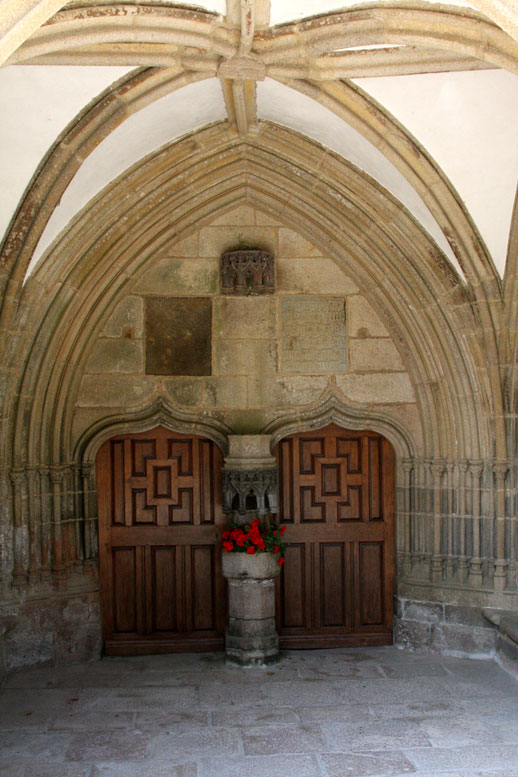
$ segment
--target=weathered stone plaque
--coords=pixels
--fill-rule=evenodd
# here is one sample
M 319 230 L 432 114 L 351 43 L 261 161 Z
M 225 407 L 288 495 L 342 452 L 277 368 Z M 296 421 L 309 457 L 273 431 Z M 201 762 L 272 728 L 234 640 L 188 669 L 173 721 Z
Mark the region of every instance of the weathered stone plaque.
M 243 295 L 257 295 L 274 293 L 274 258 L 271 253 L 258 249 L 240 249 L 224 253 L 221 258 L 221 286 L 222 294 Z
M 155 375 L 186 376 L 203 376 L 211 375 L 212 303 L 210 298 L 192 298 L 148 297 L 145 301 L 146 360 L 146 374 Z
M 345 302 L 345 298 L 331 298 L 322 296 L 306 297 L 289 296 L 282 299 L 282 372 L 305 374 L 345 372 L 347 368 L 347 352 Z

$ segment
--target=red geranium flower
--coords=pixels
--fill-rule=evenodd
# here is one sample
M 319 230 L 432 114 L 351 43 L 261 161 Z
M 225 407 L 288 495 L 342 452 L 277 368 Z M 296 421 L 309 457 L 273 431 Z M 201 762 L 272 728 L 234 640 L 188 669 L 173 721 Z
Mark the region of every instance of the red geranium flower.
M 247 546 L 246 553 L 250 555 L 257 553 L 256 552 L 256 548 L 253 546 L 249 546 L 248 548 Z
M 286 526 L 282 526 L 279 531 L 280 531 L 280 534 L 283 534 L 286 530 Z
M 278 553 L 279 551 L 279 546 L 277 545 L 275 545 L 273 551 L 273 553 Z
M 277 564 L 280 566 L 282 566 L 283 563 L 284 565 L 284 557 L 282 557 L 278 560 Z
M 223 541 L 223 547 L 224 551 L 229 552 L 231 552 L 232 551 L 234 547 L 234 543 L 232 542 L 227 541 Z

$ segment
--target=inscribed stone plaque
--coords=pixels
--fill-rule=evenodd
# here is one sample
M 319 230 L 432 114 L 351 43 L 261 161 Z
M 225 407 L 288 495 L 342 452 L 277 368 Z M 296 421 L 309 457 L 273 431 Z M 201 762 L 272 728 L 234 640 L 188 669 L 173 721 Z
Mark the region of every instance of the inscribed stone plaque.
M 305 374 L 345 372 L 347 368 L 347 347 L 345 321 L 345 299 L 319 296 L 307 297 L 290 296 L 282 298 L 282 372 Z
M 156 375 L 193 376 L 211 375 L 211 337 L 212 303 L 210 298 L 192 298 L 148 297 L 145 302 L 146 346 L 146 374 Z

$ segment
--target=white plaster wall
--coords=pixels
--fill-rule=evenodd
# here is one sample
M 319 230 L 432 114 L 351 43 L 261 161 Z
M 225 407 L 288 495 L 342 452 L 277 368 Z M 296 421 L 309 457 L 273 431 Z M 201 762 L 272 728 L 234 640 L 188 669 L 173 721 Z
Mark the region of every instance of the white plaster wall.
M 226 112 L 219 79 L 211 78 L 182 88 L 156 101 L 130 117 L 107 137 L 89 156 L 71 181 L 41 237 L 27 272 L 29 276 L 42 254 L 54 239 L 83 206 L 102 189 L 134 163 L 166 143 L 208 123 L 226 118 Z
M 400 200 L 430 234 L 446 254 L 459 273 L 462 272 L 440 228 L 425 204 L 408 181 L 377 148 L 335 114 L 310 98 L 271 79 L 266 80 L 257 84 L 258 117 L 273 121 L 298 131 L 318 141 L 347 159 L 374 178 Z
M 271 0 L 271 24 L 274 25 L 306 17 L 340 10 L 359 5 L 364 5 L 368 0 L 364 2 L 360 2 L 360 0 Z M 469 3 L 465 0 L 445 0 L 444 5 L 450 5 L 454 7 L 464 7 L 474 9 L 474 6 Z M 431 0 L 430 5 L 435 5 L 441 0 Z
M 130 68 L 116 67 L 81 67 L 11 66 L 0 69 L 0 237 L 2 238 L 18 203 L 42 158 L 57 137 L 80 110 L 111 83 L 128 72 Z
M 394 115 L 424 146 L 442 168 L 459 193 L 485 241 L 500 274 L 504 274 L 511 218 L 518 178 L 518 76 L 502 70 L 428 74 L 381 78 L 365 78 L 357 80 L 358 85 L 370 94 Z

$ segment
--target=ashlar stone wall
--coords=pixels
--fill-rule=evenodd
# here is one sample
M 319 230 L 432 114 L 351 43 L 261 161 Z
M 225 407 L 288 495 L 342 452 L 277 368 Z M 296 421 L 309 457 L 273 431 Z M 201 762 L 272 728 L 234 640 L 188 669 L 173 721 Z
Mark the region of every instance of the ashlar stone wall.
M 190 236 L 167 247 L 146 266 L 105 321 L 86 361 L 75 413 L 74 431 L 77 439 L 97 418 L 149 404 L 156 397 L 164 397 L 176 406 L 196 411 L 212 411 L 236 433 L 257 433 L 267 423 L 291 409 L 313 404 L 330 388 L 346 401 L 387 413 L 406 428 L 419 450 L 421 433 L 413 389 L 403 361 L 387 329 L 352 278 L 304 238 L 278 221 L 248 206 L 240 206 Z M 206 297 L 212 299 L 212 374 L 200 376 L 165 376 L 146 374 L 146 299 L 152 297 Z M 220 292 L 220 256 L 225 250 L 243 244 L 270 250 L 276 258 L 276 294 L 261 296 L 223 296 Z M 345 328 L 332 320 L 345 301 Z

